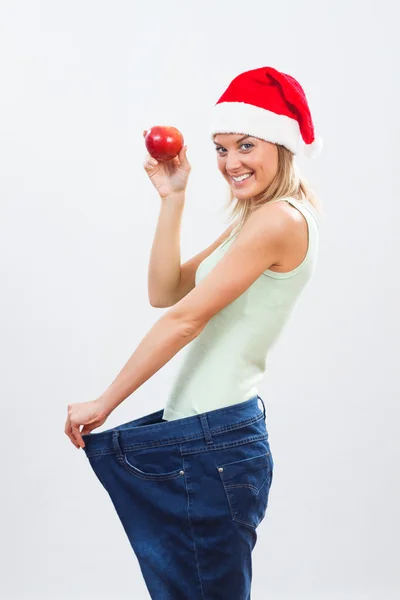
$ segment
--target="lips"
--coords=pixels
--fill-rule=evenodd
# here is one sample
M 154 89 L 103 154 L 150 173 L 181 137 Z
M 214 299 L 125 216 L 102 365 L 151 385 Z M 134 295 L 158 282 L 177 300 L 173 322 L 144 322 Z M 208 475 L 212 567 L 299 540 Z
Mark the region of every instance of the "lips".
M 234 177 L 237 178 L 245 176 L 243 175 L 250 176 L 254 173 L 252 172 L 247 172 L 245 173 L 240 174 L 233 176 L 234 175 L 230 175 L 231 179 L 235 181 Z
M 250 173 L 249 176 L 239 181 L 235 181 L 231 175 L 230 177 L 231 181 L 234 186 L 237 187 L 241 186 L 245 184 L 249 181 L 254 174 L 255 173 Z

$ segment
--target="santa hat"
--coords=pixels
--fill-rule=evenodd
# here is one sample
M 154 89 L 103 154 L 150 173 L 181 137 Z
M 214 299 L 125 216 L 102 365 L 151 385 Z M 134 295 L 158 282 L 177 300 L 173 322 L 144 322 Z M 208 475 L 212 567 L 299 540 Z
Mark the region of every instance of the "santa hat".
M 313 158 L 319 154 L 322 149 L 322 137 L 315 136 L 313 123 L 304 90 L 296 79 L 271 67 L 263 67 L 245 72 L 235 77 L 216 104 L 212 109 L 211 122 L 211 129 L 212 137 L 218 133 L 242 133 L 284 146 L 295 154 L 302 152 L 309 158 Z

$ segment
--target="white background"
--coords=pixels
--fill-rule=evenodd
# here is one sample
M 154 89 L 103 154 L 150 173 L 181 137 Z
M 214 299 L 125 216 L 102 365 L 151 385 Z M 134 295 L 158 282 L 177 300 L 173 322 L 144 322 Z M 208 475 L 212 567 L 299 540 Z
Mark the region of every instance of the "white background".
M 322 155 L 313 161 L 299 159 L 300 168 L 320 198 L 325 214 L 322 220 L 319 264 L 291 323 L 269 357 L 268 369 L 259 391 L 267 406 L 267 424 L 275 466 L 267 516 L 260 527 L 253 565 L 253 600 L 388 600 L 399 597 L 399 317 L 399 253 L 398 140 L 399 136 L 398 21 L 396 2 L 315 1 L 268 3 L 264 1 L 138 2 L 3 0 L 0 10 L 0 199 L 2 458 L 1 464 L 1 600 L 121 600 L 149 598 L 140 571 L 111 503 L 81 451 L 76 449 L 63 432 L 68 403 L 95 399 L 106 389 L 163 310 L 148 305 L 146 268 L 161 202 L 142 167 L 145 154 L 142 131 L 156 124 L 171 124 L 183 131 L 192 168 L 182 226 L 182 261 L 211 243 L 227 225 L 221 209 L 227 197 L 227 186 L 217 169 L 215 152 L 207 130 L 210 110 L 234 76 L 242 71 L 268 65 L 295 76 L 306 90 L 316 128 L 326 143 Z M 182 354 L 178 354 L 111 414 L 103 429 L 162 408 Z

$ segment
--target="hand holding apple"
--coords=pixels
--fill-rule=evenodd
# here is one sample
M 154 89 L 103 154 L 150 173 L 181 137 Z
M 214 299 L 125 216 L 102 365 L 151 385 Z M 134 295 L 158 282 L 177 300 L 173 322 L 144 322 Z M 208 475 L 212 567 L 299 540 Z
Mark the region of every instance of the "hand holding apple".
M 171 159 L 160 161 L 155 158 L 149 153 L 144 162 L 144 167 L 151 181 L 162 199 L 175 194 L 185 191 L 189 175 L 192 167 L 188 161 L 186 153 L 187 147 L 183 145 L 177 155 Z M 144 130 L 143 135 L 146 138 L 149 132 Z

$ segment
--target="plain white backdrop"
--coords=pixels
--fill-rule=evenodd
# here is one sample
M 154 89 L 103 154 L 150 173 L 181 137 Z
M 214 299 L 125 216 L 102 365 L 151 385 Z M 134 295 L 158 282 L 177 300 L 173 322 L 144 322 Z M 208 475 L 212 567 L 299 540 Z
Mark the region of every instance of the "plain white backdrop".
M 227 213 L 221 213 L 228 189 L 216 166 L 216 155 L 207 130 L 210 110 L 235 75 L 252 68 L 271 66 L 297 77 L 306 91 L 317 130 L 326 147 L 316 160 L 299 159 L 298 165 L 323 204 L 319 264 L 288 328 L 269 357 L 267 373 L 258 390 L 267 406 L 267 425 L 275 466 L 267 515 L 259 530 L 253 565 L 253 600 L 392 600 L 400 595 L 399 569 L 399 396 L 399 259 L 398 142 L 399 134 L 398 19 L 396 2 L 351 0 L 268 3 L 264 1 L 139 2 L 3 0 L 0 9 L 0 115 L 1 421 L 1 600 L 144 600 L 149 598 L 135 557 L 108 496 L 98 482 L 82 450 L 76 450 L 63 431 L 69 403 L 95 399 L 107 388 L 163 310 L 148 305 L 146 268 L 161 202 L 142 167 L 145 154 L 142 130 L 157 124 L 173 125 L 183 131 L 192 168 L 182 224 L 181 248 L 184 261 L 211 243 L 226 226 Z M 99 431 L 161 408 L 183 354 L 179 354 L 118 407 Z

